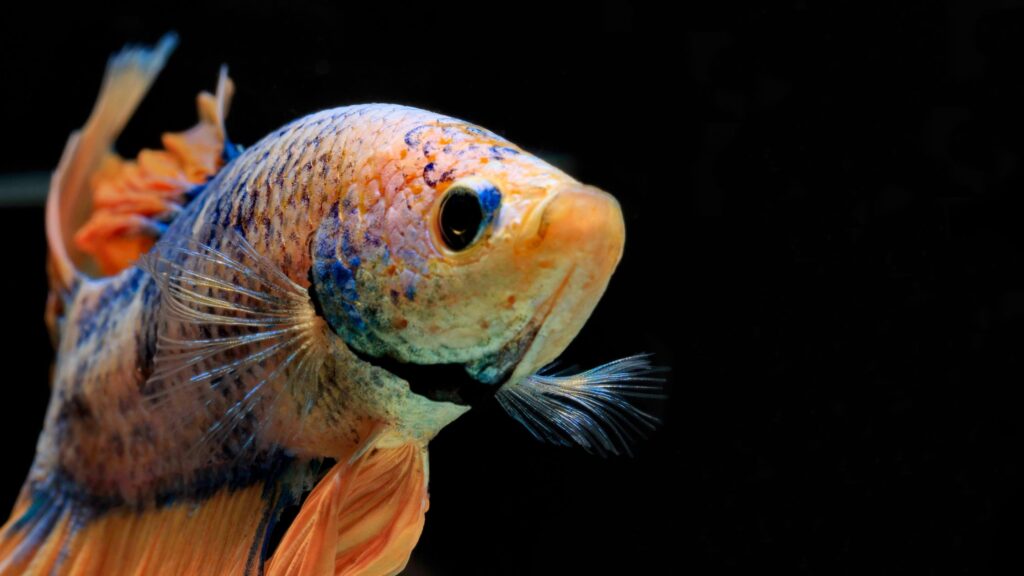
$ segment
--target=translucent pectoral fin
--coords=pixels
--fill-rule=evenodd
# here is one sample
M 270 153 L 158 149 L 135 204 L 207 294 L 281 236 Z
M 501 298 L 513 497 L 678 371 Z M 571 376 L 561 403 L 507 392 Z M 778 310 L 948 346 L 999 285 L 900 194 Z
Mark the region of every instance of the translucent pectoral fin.
M 339 462 L 319 483 L 310 495 L 269 562 L 266 571 L 267 576 L 330 575 L 395 575 L 403 569 L 422 531 L 428 503 L 426 450 L 411 443 L 397 448 L 372 449 L 353 462 Z
M 246 459 L 266 448 L 260 437 L 273 420 L 276 406 L 283 397 L 301 401 L 303 411 L 312 405 L 316 371 L 319 364 L 322 327 L 309 302 L 308 294 L 253 248 L 238 231 L 227 229 L 216 248 L 190 240 L 160 242 L 143 260 L 143 266 L 157 282 L 161 299 L 158 338 L 153 370 L 142 391 L 148 409 L 176 424 L 175 435 L 192 443 L 185 458 L 188 470 Z

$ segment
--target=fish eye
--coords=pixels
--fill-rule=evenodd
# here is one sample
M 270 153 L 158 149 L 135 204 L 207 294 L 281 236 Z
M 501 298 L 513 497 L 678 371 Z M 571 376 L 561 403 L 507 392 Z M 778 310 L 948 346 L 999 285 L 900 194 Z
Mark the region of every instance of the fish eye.
M 438 226 L 441 238 L 447 248 L 455 252 L 463 251 L 477 241 L 489 224 L 500 201 L 500 194 L 494 186 L 484 181 L 471 181 L 463 183 L 455 183 L 447 189 L 438 209 Z

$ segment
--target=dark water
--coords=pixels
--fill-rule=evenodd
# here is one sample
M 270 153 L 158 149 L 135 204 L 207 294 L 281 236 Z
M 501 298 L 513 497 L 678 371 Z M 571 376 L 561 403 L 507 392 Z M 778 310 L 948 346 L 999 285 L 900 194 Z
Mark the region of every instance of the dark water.
M 240 7 L 204 2 L 201 18 L 185 6 L 59 9 L 32 4 L 27 15 L 1 21 L 3 172 L 50 169 L 68 133 L 88 116 L 106 55 L 128 41 L 151 41 L 173 27 L 182 43 L 122 141 L 125 151 L 156 144 L 158 132 L 192 125 L 196 90 L 212 87 L 219 63 L 228 62 L 239 89 L 228 122 L 233 139 L 249 144 L 279 124 L 320 108 L 367 101 L 391 101 L 425 107 L 477 122 L 565 165 L 576 177 L 612 192 L 621 200 L 629 231 L 625 258 L 591 321 L 567 353 L 568 361 L 588 365 L 647 350 L 672 369 L 662 429 L 631 458 L 604 459 L 536 443 L 495 405 L 474 411 L 447 428 L 431 446 L 431 510 L 409 572 L 422 574 L 709 573 L 784 570 L 788 573 L 987 573 L 1011 558 L 1010 526 L 1020 506 L 1020 352 L 1024 339 L 1024 172 L 1023 9 L 999 2 L 953 1 L 938 5 L 784 2 L 771 8 L 733 4 L 672 15 L 612 1 L 572 8 L 504 3 L 461 8 L 430 3 L 354 8 L 324 1 L 295 6 L 266 2 Z M 6 450 L 0 499 L 8 507 L 28 468 L 46 400 L 49 350 L 41 319 L 44 294 L 41 208 L 0 208 L 0 243 L 9 253 L 3 285 L 6 385 L 0 408 Z

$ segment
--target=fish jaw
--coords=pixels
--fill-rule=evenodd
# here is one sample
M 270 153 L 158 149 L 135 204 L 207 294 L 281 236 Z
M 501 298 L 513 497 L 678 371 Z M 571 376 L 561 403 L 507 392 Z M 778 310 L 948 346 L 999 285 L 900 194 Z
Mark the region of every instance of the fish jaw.
M 625 239 L 625 227 L 620 205 L 613 196 L 594 187 L 574 183 L 564 186 L 549 198 L 536 214 L 521 241 L 520 255 L 541 267 L 563 267 L 566 271 L 563 279 L 539 307 L 531 324 L 537 327 L 523 333 L 521 337 L 530 341 L 520 344 L 521 356 L 505 383 L 516 382 L 534 373 L 558 357 L 578 334 L 601 298 L 615 269 L 622 257 Z

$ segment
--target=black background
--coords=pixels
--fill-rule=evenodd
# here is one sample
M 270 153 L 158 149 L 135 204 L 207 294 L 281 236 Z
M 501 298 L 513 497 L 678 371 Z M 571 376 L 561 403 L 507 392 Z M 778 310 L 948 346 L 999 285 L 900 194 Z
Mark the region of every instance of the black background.
M 368 101 L 405 102 L 471 120 L 565 163 L 573 176 L 616 194 L 627 218 L 627 251 L 604 299 L 565 357 L 571 363 L 591 365 L 645 350 L 671 369 L 668 400 L 657 407 L 665 425 L 630 458 L 603 459 L 535 442 L 495 406 L 475 410 L 446 429 L 431 446 L 431 510 L 409 572 L 418 574 L 711 573 L 782 569 L 791 574 L 986 573 L 1017 556 L 1011 530 L 1020 501 L 1019 351 L 1024 343 L 1024 171 L 1024 7 L 1017 2 L 947 2 L 943 3 L 783 2 L 768 7 L 736 4 L 671 13 L 615 1 L 564 7 L 503 2 L 473 5 L 312 2 L 58 8 L 39 2 L 1 21 L 0 172 L 51 169 L 69 132 L 85 121 L 97 90 L 104 58 L 126 42 L 153 41 L 170 28 L 180 32 L 181 45 L 119 144 L 126 153 L 194 123 L 193 94 L 214 85 L 218 64 L 227 61 L 239 89 L 228 123 L 233 139 L 246 145 L 286 121 L 321 108 Z M 27 469 L 45 408 L 50 351 L 41 320 L 45 291 L 41 208 L 0 209 L 0 244 L 7 252 L 3 289 L 6 375 L 0 403 L 4 443 L 3 506 L 11 504 Z

